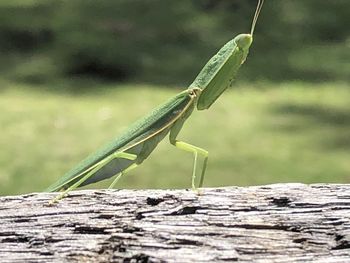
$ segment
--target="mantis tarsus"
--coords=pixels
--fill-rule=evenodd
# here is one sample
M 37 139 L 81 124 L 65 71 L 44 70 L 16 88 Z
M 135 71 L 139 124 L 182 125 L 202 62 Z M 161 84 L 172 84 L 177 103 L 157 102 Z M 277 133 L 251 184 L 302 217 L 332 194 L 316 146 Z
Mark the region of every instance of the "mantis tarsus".
M 263 4 L 263 0 L 259 0 L 257 6 L 253 19 L 250 33 L 238 35 L 223 46 L 207 63 L 200 72 L 189 88 L 176 95 L 133 124 L 118 137 L 108 144 L 89 156 L 80 163 L 46 190 L 51 192 L 66 189 L 51 201 L 51 204 L 61 199 L 70 191 L 76 188 L 110 178 L 117 175 L 109 188 L 113 188 L 121 176 L 141 164 L 152 152 L 163 138 L 169 133 L 170 143 L 180 149 L 194 153 L 194 160 L 192 178 L 192 189 L 197 189 L 195 183 L 197 160 L 198 154 L 204 158 L 199 184 L 199 188 L 202 187 L 208 159 L 208 152 L 203 149 L 181 141 L 177 140 L 177 136 L 182 128 L 183 124 L 191 114 L 196 106 L 198 110 L 208 109 L 226 89 L 230 86 L 232 81 L 235 77 L 239 68 L 245 61 L 250 47 L 253 41 L 253 34 L 256 23 Z

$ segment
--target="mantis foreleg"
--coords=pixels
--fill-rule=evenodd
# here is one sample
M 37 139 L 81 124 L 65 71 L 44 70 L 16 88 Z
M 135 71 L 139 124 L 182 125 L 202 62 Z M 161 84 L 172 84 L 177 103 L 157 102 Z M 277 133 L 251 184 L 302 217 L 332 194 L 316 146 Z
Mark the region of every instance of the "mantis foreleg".
M 180 141 L 176 139 L 183 126 L 183 125 L 186 120 L 191 114 L 193 110 L 194 106 L 194 103 L 176 123 L 175 121 L 175 123 L 171 129 L 169 139 L 171 144 L 172 144 L 178 148 L 185 151 L 192 152 L 194 155 L 194 159 L 192 177 L 192 189 L 197 191 L 197 187 L 195 185 L 196 174 L 197 160 L 198 154 L 202 155 L 204 158 L 204 160 L 202 168 L 201 176 L 199 184 L 199 189 L 203 184 L 208 157 L 209 152 L 201 148 L 190 144 L 185 142 Z
M 181 141 L 175 140 L 175 141 L 171 143 L 178 148 L 185 151 L 192 152 L 194 155 L 194 160 L 192 178 L 192 189 L 197 191 L 197 187 L 195 185 L 196 171 L 198 154 L 201 154 L 204 158 L 199 186 L 199 188 L 202 187 L 204 179 L 205 172 L 207 164 L 208 156 L 209 152 L 205 150 L 196 146 Z

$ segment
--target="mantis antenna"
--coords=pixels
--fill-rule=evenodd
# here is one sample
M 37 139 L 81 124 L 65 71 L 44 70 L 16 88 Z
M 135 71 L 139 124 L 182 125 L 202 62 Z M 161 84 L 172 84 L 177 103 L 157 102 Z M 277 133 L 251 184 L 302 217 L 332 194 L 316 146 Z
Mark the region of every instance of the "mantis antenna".
M 259 0 L 257 6 L 252 23 L 251 29 L 251 33 L 249 33 L 253 36 L 255 28 L 255 26 L 259 16 L 261 10 L 264 2 L 264 0 Z

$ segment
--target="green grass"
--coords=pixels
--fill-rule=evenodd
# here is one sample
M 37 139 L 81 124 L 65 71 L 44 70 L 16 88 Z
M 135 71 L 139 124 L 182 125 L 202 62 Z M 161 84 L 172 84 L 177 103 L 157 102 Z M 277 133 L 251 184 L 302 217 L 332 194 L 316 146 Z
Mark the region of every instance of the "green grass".
M 209 150 L 210 154 L 205 186 L 250 185 L 285 182 L 329 182 L 350 183 L 350 88 L 344 83 L 311 84 L 299 82 L 276 84 L 260 82 L 247 85 L 241 84 L 225 93 L 209 111 L 195 112 L 186 124 L 179 138 Z M 133 121 L 181 90 L 158 87 L 141 85 L 118 85 L 95 83 L 90 83 L 90 89 L 84 93 L 64 91 L 64 85 L 53 84 L 45 89 L 29 85 L 0 81 L 2 88 L 0 92 L 0 125 L 1 129 L 0 144 L 0 195 L 16 194 L 43 190 L 84 157 L 117 135 Z M 122 179 L 117 187 L 126 188 L 190 188 L 192 155 L 172 147 L 166 139 L 141 166 Z M 90 187 L 106 187 L 109 182 L 104 182 Z

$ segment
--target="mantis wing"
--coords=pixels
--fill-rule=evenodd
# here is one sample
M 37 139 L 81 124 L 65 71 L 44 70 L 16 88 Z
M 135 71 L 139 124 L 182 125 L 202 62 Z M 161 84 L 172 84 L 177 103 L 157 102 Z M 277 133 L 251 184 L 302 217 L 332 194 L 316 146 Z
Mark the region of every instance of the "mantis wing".
M 115 152 L 127 152 L 137 155 L 137 160 L 132 160 L 118 158 L 107 164 L 98 171 L 82 184 L 81 186 L 100 181 L 109 178 L 122 171 L 134 163 L 138 164 L 145 160 L 157 145 L 162 138 L 167 134 L 172 123 L 176 121 L 192 102 L 192 99 L 187 89 L 156 108 L 147 115 L 134 123 L 119 136 L 106 145 L 90 155 L 48 188 L 46 191 L 53 192 L 68 187 L 73 184 L 99 164 L 103 160 Z

